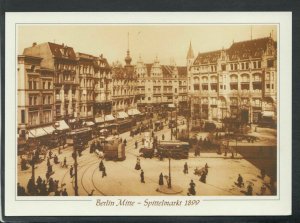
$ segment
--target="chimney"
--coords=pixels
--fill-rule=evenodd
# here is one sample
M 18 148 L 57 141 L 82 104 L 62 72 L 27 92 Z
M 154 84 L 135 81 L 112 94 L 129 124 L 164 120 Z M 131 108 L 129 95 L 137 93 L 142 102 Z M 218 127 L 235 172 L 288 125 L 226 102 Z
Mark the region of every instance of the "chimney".
M 38 44 L 36 42 L 33 42 L 32 47 L 34 47 Z

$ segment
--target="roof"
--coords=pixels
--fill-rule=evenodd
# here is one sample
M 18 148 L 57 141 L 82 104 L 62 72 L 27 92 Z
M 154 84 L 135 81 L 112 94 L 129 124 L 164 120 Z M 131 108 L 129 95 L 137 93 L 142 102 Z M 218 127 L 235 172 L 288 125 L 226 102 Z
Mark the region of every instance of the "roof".
M 237 59 L 243 60 L 251 58 L 261 58 L 263 54 L 267 49 L 269 44 L 271 44 L 276 50 L 277 46 L 277 42 L 275 41 L 270 37 L 264 37 L 266 38 L 262 38 L 244 41 L 234 43 L 227 49 L 223 51 L 228 55 L 230 61 L 235 60 L 239 60 Z M 218 59 L 221 55 L 222 50 L 218 50 L 216 51 L 207 52 L 203 53 L 199 53 L 193 64 L 196 65 L 203 64 L 216 63 Z
M 30 47 L 24 49 L 23 54 L 26 55 L 42 57 L 43 59 L 48 56 L 59 58 L 65 58 L 69 59 L 74 60 L 76 59 L 76 55 L 73 48 L 71 47 L 69 47 L 63 44 L 62 45 L 54 43 L 48 42 L 44 42 L 46 43 L 36 44 L 35 44 Z
M 203 64 L 216 63 L 221 54 L 221 50 L 216 50 L 218 51 L 212 51 L 203 53 L 199 53 L 193 64 L 196 65 Z
M 233 43 L 230 48 L 225 52 L 229 55 L 229 60 L 243 59 L 254 58 L 261 58 L 264 52 L 267 48 L 269 43 L 273 44 L 273 45 L 276 49 L 276 43 L 273 39 L 269 37 L 264 37 L 266 38 L 262 38 Z
M 185 66 L 177 66 L 178 74 L 179 77 L 187 77 L 187 67 Z
M 66 58 L 66 57 L 70 59 L 76 59 L 76 55 L 73 48 L 63 44 L 62 45 L 54 43 L 49 42 L 45 44 L 48 44 L 52 53 L 55 57 L 62 58 Z
M 173 73 L 173 71 L 175 67 L 173 66 L 165 65 L 161 65 L 163 76 L 165 78 L 171 78 Z

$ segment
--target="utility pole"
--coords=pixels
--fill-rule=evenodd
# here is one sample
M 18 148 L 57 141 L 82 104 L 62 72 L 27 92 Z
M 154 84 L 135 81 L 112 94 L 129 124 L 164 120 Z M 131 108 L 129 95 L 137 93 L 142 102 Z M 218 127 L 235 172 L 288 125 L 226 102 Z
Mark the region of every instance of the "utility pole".
M 171 108 L 171 122 L 170 120 L 171 124 L 171 141 L 173 138 L 173 128 L 172 115 L 173 112 Z
M 175 136 L 177 141 L 177 133 L 178 129 L 177 125 L 178 125 L 177 121 L 178 117 L 177 112 L 177 102 L 175 105 L 175 110 L 176 114 L 175 112 L 176 117 L 175 115 L 176 119 L 176 123 L 175 121 L 176 129 L 176 131 Z
M 169 148 L 169 177 L 168 184 L 168 188 L 169 188 L 173 187 L 171 185 L 171 152 Z
M 75 176 L 74 175 L 75 179 L 75 184 L 74 188 L 75 196 L 79 196 L 78 193 L 78 184 L 77 180 L 78 182 L 77 171 L 78 164 L 77 161 L 77 152 L 75 147 L 73 143 L 73 154 L 74 154 L 73 156 L 74 160 Z

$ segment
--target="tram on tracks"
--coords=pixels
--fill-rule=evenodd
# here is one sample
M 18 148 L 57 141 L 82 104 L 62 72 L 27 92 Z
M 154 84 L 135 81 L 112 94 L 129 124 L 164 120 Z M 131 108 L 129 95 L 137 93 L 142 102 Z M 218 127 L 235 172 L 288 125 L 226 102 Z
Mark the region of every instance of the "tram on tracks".
M 177 140 L 175 141 L 161 141 L 158 143 L 157 150 L 157 155 L 160 157 L 165 158 L 182 159 L 187 159 L 189 155 L 189 150 L 190 146 L 188 142 L 185 142 Z

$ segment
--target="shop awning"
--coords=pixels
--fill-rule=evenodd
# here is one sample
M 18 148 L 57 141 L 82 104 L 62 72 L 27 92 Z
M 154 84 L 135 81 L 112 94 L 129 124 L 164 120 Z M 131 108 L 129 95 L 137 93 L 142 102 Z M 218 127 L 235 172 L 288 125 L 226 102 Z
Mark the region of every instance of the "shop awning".
M 262 114 L 262 116 L 267 117 L 274 117 L 275 115 L 274 111 L 263 111 Z
M 104 121 L 104 117 L 96 117 L 95 120 L 96 123 L 103 123 Z
M 142 114 L 141 113 L 139 110 L 135 109 L 129 109 L 128 111 L 128 115 L 132 115 L 131 116 Z
M 57 124 L 54 125 L 58 126 L 55 128 L 58 130 L 65 130 L 69 129 L 69 127 L 64 120 L 61 120 L 55 123 Z
M 27 137 L 31 138 L 34 138 L 44 136 L 48 134 L 43 128 L 35 128 L 37 129 L 33 129 L 29 130 L 29 136 Z
M 93 126 L 95 123 L 91 121 L 87 121 L 86 124 L 88 126 Z
M 111 121 L 115 120 L 114 116 L 110 114 L 111 115 L 105 115 L 105 121 Z
M 117 117 L 120 118 L 124 118 L 122 119 L 127 118 L 129 117 L 127 113 L 123 111 L 120 112 L 119 111 Z
M 55 130 L 55 128 L 51 125 L 49 126 L 43 127 L 43 128 L 47 133 L 48 134 L 52 134 Z

